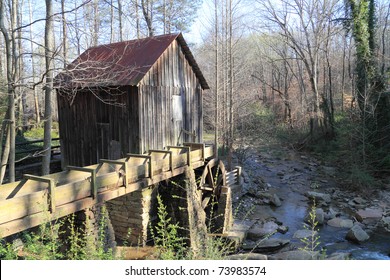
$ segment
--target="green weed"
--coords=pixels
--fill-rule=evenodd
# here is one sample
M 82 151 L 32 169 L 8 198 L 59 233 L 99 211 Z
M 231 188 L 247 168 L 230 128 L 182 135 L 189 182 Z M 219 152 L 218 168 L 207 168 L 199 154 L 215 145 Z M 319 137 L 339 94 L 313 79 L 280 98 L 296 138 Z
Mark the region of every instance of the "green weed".
M 311 235 L 309 237 L 305 237 L 301 239 L 301 241 L 304 245 L 304 247 L 299 249 L 309 253 L 311 257 L 311 259 L 317 259 L 319 254 L 322 258 L 326 258 L 326 253 L 323 249 L 319 249 L 320 243 L 321 245 L 320 238 L 320 237 L 318 233 L 319 231 L 317 227 L 318 223 L 316 215 L 316 204 L 314 199 L 309 213 L 309 217 L 308 221 L 309 225 L 305 223 L 303 227 L 307 230 L 311 231 Z

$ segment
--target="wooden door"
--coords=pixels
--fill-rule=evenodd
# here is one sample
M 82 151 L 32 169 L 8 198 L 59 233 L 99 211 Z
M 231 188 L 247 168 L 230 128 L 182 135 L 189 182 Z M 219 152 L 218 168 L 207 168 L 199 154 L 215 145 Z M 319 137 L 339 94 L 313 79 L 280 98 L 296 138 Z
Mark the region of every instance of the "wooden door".
M 183 125 L 183 111 L 182 96 L 180 95 L 173 95 L 172 105 L 173 111 L 173 116 L 172 120 L 173 122 L 173 126 L 174 134 L 173 132 L 174 138 L 174 145 L 179 145 L 184 142 L 183 141 L 183 135 L 182 131 Z

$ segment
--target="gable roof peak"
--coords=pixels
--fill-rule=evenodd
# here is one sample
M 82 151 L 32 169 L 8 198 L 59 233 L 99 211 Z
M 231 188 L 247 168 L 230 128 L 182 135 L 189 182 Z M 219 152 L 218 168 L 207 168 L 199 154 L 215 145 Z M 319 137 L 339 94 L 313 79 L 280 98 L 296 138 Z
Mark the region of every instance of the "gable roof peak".
M 57 87 L 74 88 L 80 88 L 102 86 L 108 86 L 137 85 L 175 39 L 178 41 L 185 56 L 200 82 L 203 89 L 209 88 L 205 79 L 190 50 L 181 33 L 168 34 L 127 41 L 112 43 L 89 48 L 70 64 L 65 71 L 59 74 L 56 78 Z

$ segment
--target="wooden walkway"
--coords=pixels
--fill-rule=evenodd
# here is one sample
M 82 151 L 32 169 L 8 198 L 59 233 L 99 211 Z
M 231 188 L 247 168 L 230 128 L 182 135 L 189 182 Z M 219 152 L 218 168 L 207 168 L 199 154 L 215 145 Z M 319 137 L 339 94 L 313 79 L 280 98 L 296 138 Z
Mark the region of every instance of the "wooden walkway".
M 68 167 L 66 171 L 43 176 L 24 175 L 24 179 L 18 182 L 0 185 L 0 236 L 5 237 L 93 206 L 144 188 L 162 181 L 182 174 L 187 166 L 195 169 L 204 165 L 206 160 L 212 157 L 214 153 L 212 146 L 207 146 L 203 144 L 187 143 L 182 147 L 169 147 L 165 150 L 151 150 L 145 155 L 138 155 L 130 154 L 125 158 L 117 160 L 101 160 L 99 164 L 83 167 Z

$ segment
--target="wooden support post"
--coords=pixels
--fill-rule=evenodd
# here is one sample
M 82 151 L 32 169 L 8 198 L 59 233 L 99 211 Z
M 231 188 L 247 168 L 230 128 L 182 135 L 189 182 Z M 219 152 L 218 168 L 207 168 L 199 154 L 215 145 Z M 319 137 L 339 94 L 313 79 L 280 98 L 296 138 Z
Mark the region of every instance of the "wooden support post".
M 148 160 L 149 178 L 152 178 L 153 174 L 153 169 L 152 160 L 150 155 L 144 155 L 134 154 L 128 153 L 127 156 L 126 161 L 129 161 L 130 158 L 142 158 Z M 146 173 L 145 176 L 146 178 Z
M 172 151 L 160 150 L 149 150 L 149 154 L 155 153 L 159 153 L 168 154 L 169 156 L 169 170 L 171 171 L 173 170 L 173 166 Z
M 69 166 L 67 166 L 67 170 L 72 170 L 77 171 L 90 173 L 91 175 L 91 195 L 94 200 L 97 199 L 97 193 L 96 174 L 96 169 L 87 168 L 83 167 Z
M 168 150 L 173 149 L 178 149 L 185 150 L 187 155 L 187 165 L 190 166 L 191 166 L 191 147 L 185 146 L 167 146 L 167 148 Z
M 123 169 L 124 173 L 124 185 L 126 189 L 128 185 L 128 173 L 129 175 L 128 168 L 128 159 L 127 159 L 124 161 L 117 160 L 113 160 L 101 159 L 100 162 L 103 163 L 117 165 L 121 165 Z
M 32 175 L 27 174 L 23 175 L 23 178 L 27 180 L 31 180 L 46 183 L 48 183 L 49 188 L 48 189 L 48 199 L 49 209 L 51 213 L 54 213 L 55 211 L 56 206 L 55 199 L 55 190 L 56 184 L 54 180 L 54 179 L 43 177 Z

